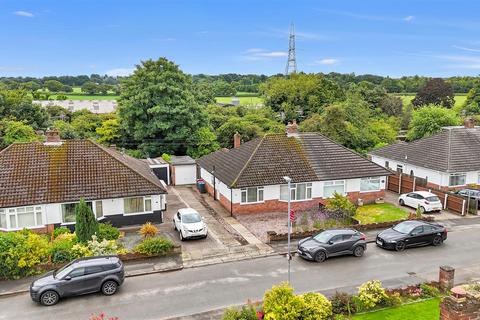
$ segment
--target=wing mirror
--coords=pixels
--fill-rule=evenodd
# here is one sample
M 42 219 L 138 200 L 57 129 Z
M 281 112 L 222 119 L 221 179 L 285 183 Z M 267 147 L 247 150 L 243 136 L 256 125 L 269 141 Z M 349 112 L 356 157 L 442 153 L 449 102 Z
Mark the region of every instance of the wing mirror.
M 334 242 L 330 240 L 329 242 L 328 240 L 328 244 L 333 245 L 334 243 Z
M 69 281 L 72 279 L 71 276 L 66 275 L 68 276 L 64 277 L 64 280 Z

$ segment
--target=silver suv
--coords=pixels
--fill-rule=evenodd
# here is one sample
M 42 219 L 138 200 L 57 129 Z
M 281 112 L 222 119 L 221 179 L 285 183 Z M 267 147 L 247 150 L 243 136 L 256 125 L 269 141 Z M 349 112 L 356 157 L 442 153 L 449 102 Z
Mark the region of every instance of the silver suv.
M 32 300 L 40 303 L 46 306 L 50 306 L 55 304 L 63 297 L 79 295 L 101 291 L 104 295 L 111 295 L 115 294 L 118 288 L 124 281 L 124 269 L 123 264 L 117 256 L 99 256 L 79 259 L 73 261 L 59 269 L 48 273 L 33 282 L 30 287 L 30 295 Z

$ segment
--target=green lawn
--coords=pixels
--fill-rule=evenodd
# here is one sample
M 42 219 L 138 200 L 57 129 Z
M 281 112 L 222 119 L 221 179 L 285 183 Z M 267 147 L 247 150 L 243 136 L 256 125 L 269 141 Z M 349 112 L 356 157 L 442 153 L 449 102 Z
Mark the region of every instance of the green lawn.
M 455 104 L 454 108 L 456 108 L 462 106 L 466 99 L 466 95 L 455 95 Z M 404 105 L 406 105 L 408 104 L 414 99 L 415 95 L 398 95 L 402 98 Z
M 358 315 L 354 316 L 350 319 L 355 320 L 421 320 L 438 320 L 440 315 L 440 309 L 439 307 L 440 301 L 439 297 L 438 299 L 434 299 L 411 304 L 398 307 L 370 313 Z
M 239 99 L 240 103 L 240 105 L 256 105 L 262 103 L 264 103 L 263 102 L 262 98 L 255 96 L 238 96 L 237 98 Z M 216 101 L 219 103 L 231 103 L 233 97 L 216 97 Z
M 357 212 L 354 217 L 358 221 L 363 224 L 383 222 L 404 219 L 408 218 L 409 213 L 391 204 L 387 203 L 381 204 L 375 204 L 365 205 L 358 208 Z
M 118 100 L 119 96 L 115 95 L 93 95 L 73 94 L 65 94 L 68 98 L 68 100 Z M 50 98 L 53 99 L 53 96 Z

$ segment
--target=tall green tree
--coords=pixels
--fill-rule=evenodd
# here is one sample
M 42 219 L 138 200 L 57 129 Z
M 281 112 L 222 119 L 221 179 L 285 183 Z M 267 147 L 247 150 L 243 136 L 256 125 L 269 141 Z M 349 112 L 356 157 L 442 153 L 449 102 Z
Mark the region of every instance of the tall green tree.
M 98 142 L 103 143 L 114 143 L 121 137 L 120 130 L 120 126 L 119 122 L 117 118 L 112 118 L 114 119 L 108 119 L 102 122 L 101 126 L 96 128 L 96 132 L 99 137 L 98 138 Z
M 44 129 L 48 126 L 49 118 L 48 114 L 45 109 L 38 105 L 32 103 L 32 99 L 27 90 L 16 90 L 0 89 L 0 118 L 14 117 L 17 121 L 26 121 L 27 124 L 31 126 L 36 130 L 40 129 Z
M 91 239 L 93 235 L 98 233 L 99 229 L 98 222 L 91 208 L 86 203 L 84 198 L 81 198 L 79 203 L 75 206 L 75 219 L 76 217 L 75 231 L 78 241 L 85 243 Z
M 89 81 L 82 85 L 81 89 L 83 93 L 86 93 L 91 95 L 96 94 L 99 92 L 99 87 L 95 82 Z
M 451 108 L 454 104 L 454 93 L 451 84 L 447 82 L 441 78 L 433 78 L 428 81 L 424 86 L 420 88 L 414 99 L 412 101 L 413 106 L 417 108 L 423 106 L 431 104 L 436 105 L 442 106 L 446 108 Z
M 176 154 L 186 154 L 187 150 L 195 147 L 195 139 L 192 139 L 198 129 L 204 127 L 206 123 L 206 117 L 195 98 L 193 85 L 190 77 L 182 72 L 177 65 L 165 58 L 160 58 L 158 61 L 148 60 L 139 64 L 133 74 L 122 83 L 122 91 L 119 102 L 118 114 L 121 126 L 125 131 L 130 141 L 138 143 L 138 147 L 146 154 L 152 156 L 157 156 L 163 153 Z
M 468 94 L 467 94 L 465 102 L 462 107 L 462 111 L 464 115 L 473 115 L 480 114 L 480 87 L 478 86 L 477 86 L 469 90 Z
M 0 121 L 0 149 L 9 145 L 16 142 L 31 142 L 39 140 L 39 136 L 37 136 L 33 128 L 27 124 L 23 121 L 18 121 L 5 119 Z
M 414 111 L 412 115 L 412 119 L 410 123 L 410 128 L 407 134 L 407 139 L 411 141 L 432 135 L 439 132 L 443 126 L 452 126 L 460 124 L 461 120 L 453 110 L 447 109 L 434 105 L 429 105 Z
M 46 88 L 51 92 L 61 92 L 64 86 L 62 83 L 56 80 L 47 80 L 46 82 L 45 80 L 44 87 Z

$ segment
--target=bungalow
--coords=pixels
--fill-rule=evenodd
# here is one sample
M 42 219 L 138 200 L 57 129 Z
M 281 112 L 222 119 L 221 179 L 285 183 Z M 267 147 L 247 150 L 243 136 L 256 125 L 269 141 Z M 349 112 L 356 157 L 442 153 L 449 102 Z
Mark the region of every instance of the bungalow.
M 463 187 L 472 184 L 480 184 L 480 127 L 476 126 L 473 119 L 466 119 L 463 126 L 444 127 L 440 133 L 408 143 L 401 142 L 369 152 L 372 161 L 391 170 L 425 179 L 428 187 L 445 189 Z
M 15 143 L 0 151 L 0 231 L 10 231 L 25 228 L 34 229 L 39 232 L 49 232 L 56 226 L 73 226 L 75 222 L 75 207 L 81 198 L 85 199 L 99 221 L 110 222 L 115 226 L 139 224 L 149 221 L 158 223 L 163 221 L 163 212 L 166 208 L 166 188 L 152 172 L 146 163 L 100 145 L 88 140 L 77 140 L 61 141 L 57 131 L 47 131 L 47 140 L 44 144 L 39 142 L 27 143 Z
M 384 196 L 386 178 L 391 172 L 348 149 L 317 133 L 299 133 L 295 122 L 287 126 L 286 134 L 267 134 L 260 138 L 241 144 L 239 134 L 234 135 L 234 148 L 220 150 L 200 158 L 197 163 L 200 168 L 200 177 L 206 181 L 206 190 L 216 198 L 232 215 L 265 212 L 286 211 L 289 191 L 292 199 L 292 208 L 296 210 L 317 207 L 322 200 L 332 197 L 335 192 L 346 195 L 354 202 L 360 201 L 367 203 Z M 292 179 L 291 189 L 289 190 L 284 178 L 286 175 Z

